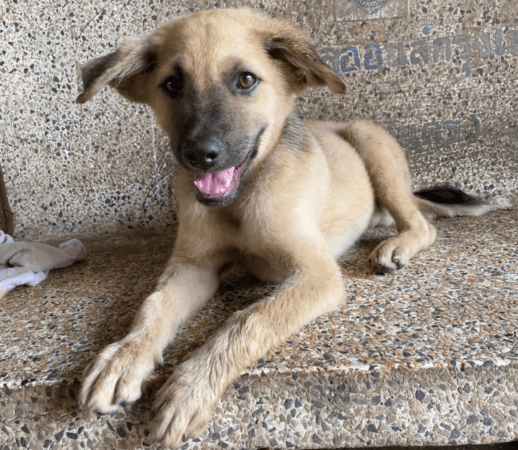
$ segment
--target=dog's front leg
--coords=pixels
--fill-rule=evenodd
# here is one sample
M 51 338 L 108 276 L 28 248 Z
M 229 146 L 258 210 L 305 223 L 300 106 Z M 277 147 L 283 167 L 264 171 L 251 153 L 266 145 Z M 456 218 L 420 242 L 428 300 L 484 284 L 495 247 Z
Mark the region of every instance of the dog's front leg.
M 104 413 L 114 412 L 124 404 L 132 403 L 140 397 L 142 384 L 154 369 L 155 365 L 161 361 L 163 350 L 173 338 L 177 329 L 198 311 L 215 292 L 218 285 L 217 267 L 202 267 L 178 261 L 173 257 L 167 268 L 157 291 L 148 297 L 142 305 L 135 319 L 130 333 L 120 341 L 107 346 L 89 365 L 85 370 L 80 395 L 80 404 L 97 412 Z
M 326 258 L 324 261 L 315 259 L 311 267 L 298 270 L 295 275 L 286 281 L 273 296 L 253 305 L 233 315 L 219 331 L 187 360 L 174 369 L 174 373 L 158 393 L 154 408 L 156 413 L 153 425 L 153 431 L 162 444 L 169 447 L 179 447 L 187 438 L 195 438 L 203 432 L 220 398 L 228 386 L 244 369 L 255 361 L 268 350 L 279 344 L 306 324 L 322 314 L 337 309 L 344 296 L 343 282 L 340 269 L 334 261 Z

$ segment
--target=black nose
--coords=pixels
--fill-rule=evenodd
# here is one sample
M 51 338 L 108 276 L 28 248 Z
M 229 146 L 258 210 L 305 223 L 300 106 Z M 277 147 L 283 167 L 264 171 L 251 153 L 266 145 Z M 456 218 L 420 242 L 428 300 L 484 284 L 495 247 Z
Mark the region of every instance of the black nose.
M 203 171 L 207 171 L 213 168 L 218 163 L 218 159 L 221 156 L 223 148 L 221 141 L 215 138 L 210 138 L 203 140 L 190 140 L 185 143 L 183 154 L 186 161 L 193 168 Z

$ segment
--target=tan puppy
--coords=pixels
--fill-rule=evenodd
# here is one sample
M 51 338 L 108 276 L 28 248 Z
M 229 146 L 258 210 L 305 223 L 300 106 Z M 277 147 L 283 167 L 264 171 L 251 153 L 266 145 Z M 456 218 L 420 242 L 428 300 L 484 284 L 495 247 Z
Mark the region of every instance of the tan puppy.
M 305 122 L 294 113 L 294 98 L 310 86 L 326 86 L 337 94 L 348 92 L 341 79 L 316 54 L 301 31 L 286 22 L 271 20 L 247 10 L 212 10 L 177 19 L 161 27 L 152 35 L 127 40 L 117 51 L 87 64 L 83 69 L 84 91 L 77 100 L 85 103 L 108 83 L 131 101 L 148 103 L 169 138 L 180 167 L 175 189 L 179 207 L 179 228 L 173 254 L 155 292 L 143 302 L 129 335 L 104 349 L 86 369 L 80 396 L 82 405 L 99 412 L 108 413 L 140 398 L 142 383 L 152 372 L 179 327 L 187 322 L 214 294 L 218 286 L 218 271 L 228 262 L 237 260 L 245 263 L 253 274 L 263 279 L 282 283 L 273 295 L 233 315 L 221 329 L 177 368 L 156 397 L 153 431 L 162 444 L 173 447 L 203 432 L 220 397 L 234 378 L 259 357 L 318 316 L 339 308 L 344 295 L 342 274 L 336 260 L 370 225 L 395 222 L 399 235 L 381 243 L 370 256 L 375 271 L 391 272 L 401 268 L 419 251 L 433 244 L 436 229 L 426 220 L 437 216 L 476 215 L 489 209 L 485 203 L 454 190 L 439 189 L 419 193 L 430 200 L 452 195 L 441 206 L 411 194 L 409 170 L 403 152 L 387 132 L 364 120 L 345 124 Z

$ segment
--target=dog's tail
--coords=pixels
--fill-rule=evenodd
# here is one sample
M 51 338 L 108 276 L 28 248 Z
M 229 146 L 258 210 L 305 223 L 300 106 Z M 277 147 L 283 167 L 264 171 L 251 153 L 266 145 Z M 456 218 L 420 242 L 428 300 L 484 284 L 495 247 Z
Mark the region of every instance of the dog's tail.
M 413 192 L 417 199 L 419 209 L 428 220 L 433 220 L 439 218 L 450 218 L 458 216 L 479 216 L 488 212 L 492 209 L 491 205 L 483 199 L 472 196 L 456 188 L 448 186 L 437 186 Z

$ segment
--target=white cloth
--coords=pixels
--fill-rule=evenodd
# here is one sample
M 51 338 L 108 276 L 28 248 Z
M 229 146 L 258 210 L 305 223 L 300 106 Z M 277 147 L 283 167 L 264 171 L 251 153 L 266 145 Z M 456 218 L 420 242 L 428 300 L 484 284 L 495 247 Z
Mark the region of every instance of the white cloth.
M 66 267 L 86 257 L 86 250 L 80 240 L 74 239 L 60 244 L 59 248 L 53 247 L 49 245 L 38 243 L 14 242 L 13 238 L 0 230 L 0 299 L 7 292 L 17 286 L 22 285 L 34 286 L 38 284 L 46 278 L 50 269 L 61 268 Z

